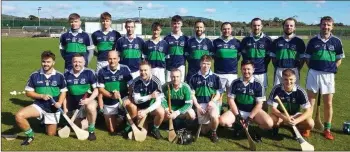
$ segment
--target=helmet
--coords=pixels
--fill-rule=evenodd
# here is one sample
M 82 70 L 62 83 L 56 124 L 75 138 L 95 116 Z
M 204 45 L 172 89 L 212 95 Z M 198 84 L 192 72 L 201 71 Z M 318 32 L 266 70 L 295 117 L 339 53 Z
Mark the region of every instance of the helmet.
M 191 144 L 194 140 L 194 139 L 190 131 L 188 131 L 184 128 L 183 128 L 177 131 L 177 144 L 186 145 Z
M 343 127 L 343 132 L 346 134 L 350 134 L 350 121 L 346 122 L 344 122 Z

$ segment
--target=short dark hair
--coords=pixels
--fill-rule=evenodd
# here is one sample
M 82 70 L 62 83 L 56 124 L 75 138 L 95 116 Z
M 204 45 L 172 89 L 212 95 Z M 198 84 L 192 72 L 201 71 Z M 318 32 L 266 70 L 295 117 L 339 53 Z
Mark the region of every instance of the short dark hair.
M 41 59 L 50 58 L 52 58 L 54 62 L 55 60 L 55 54 L 49 50 L 45 50 L 47 51 L 43 51 L 41 55 Z
M 204 26 L 206 26 L 205 22 L 202 20 L 196 20 L 194 25 L 196 25 L 198 23 L 203 23 Z
M 144 60 L 143 59 L 140 63 L 139 67 L 143 66 L 144 65 L 149 65 L 147 66 L 151 67 L 150 63 L 148 61 Z
M 241 64 L 241 68 L 242 67 L 249 64 L 253 66 L 254 68 L 254 63 L 250 60 L 242 60 Z
M 71 21 L 73 20 L 80 19 L 80 15 L 76 13 L 73 13 L 69 15 L 68 20 Z
M 153 30 L 158 27 L 161 28 L 162 28 L 162 24 L 158 22 L 154 22 L 151 27 L 152 27 L 152 31 Z
M 253 18 L 250 23 L 251 26 L 254 21 L 259 21 L 259 19 L 262 23 L 262 20 L 260 18 L 256 17 L 257 18 Z
M 180 72 L 181 75 L 183 75 L 180 69 L 177 68 L 173 68 L 171 71 L 171 73 L 176 72 Z
M 104 20 L 109 20 L 107 19 L 111 20 L 112 17 L 110 13 L 106 12 L 104 12 L 100 15 L 100 19 L 101 21 Z
M 125 22 L 125 26 L 129 23 L 133 23 L 135 27 L 135 21 L 131 19 L 127 19 Z
M 201 62 L 207 61 L 212 62 L 212 60 L 213 60 L 211 56 L 207 55 L 203 55 L 200 59 L 200 63 Z
M 84 57 L 84 55 L 80 53 L 76 53 L 73 55 L 73 59 L 75 57 Z
M 221 24 L 221 28 L 219 29 L 222 29 L 224 25 L 230 25 L 232 27 L 231 23 L 229 22 L 225 22 Z
M 182 23 L 183 20 L 181 16 L 177 15 L 176 15 L 172 17 L 171 22 L 180 22 L 181 21 Z
M 283 70 L 282 75 L 285 76 L 290 77 L 288 76 L 296 75 L 295 71 L 291 70 L 293 69 L 288 68 L 288 69 Z
M 282 26 L 284 26 L 287 20 L 288 21 L 294 21 L 295 25 L 297 23 L 296 19 L 291 17 L 290 17 L 286 19 L 282 22 Z
M 325 16 L 320 19 L 320 23 L 321 25 L 323 21 L 329 21 L 333 23 L 334 23 L 334 21 L 332 17 L 328 16 Z

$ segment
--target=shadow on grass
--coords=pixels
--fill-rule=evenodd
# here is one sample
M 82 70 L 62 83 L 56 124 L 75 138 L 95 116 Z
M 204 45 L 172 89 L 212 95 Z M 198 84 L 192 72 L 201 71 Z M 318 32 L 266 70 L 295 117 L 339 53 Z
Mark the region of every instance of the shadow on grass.
M 23 131 L 18 127 L 17 126 L 15 118 L 15 115 L 9 112 L 1 112 L 1 118 L 2 116 L 1 123 L 7 125 L 12 126 L 12 128 L 5 130 L 1 130 L 2 132 L 2 134 L 17 134 Z M 45 133 L 45 127 L 40 126 L 40 121 L 39 121 L 35 118 L 29 118 L 28 121 L 32 129 L 36 132 L 41 133 Z
M 33 101 L 19 99 L 17 98 L 10 98 L 10 101 L 13 103 L 22 107 L 25 107 L 30 105 L 33 104 Z

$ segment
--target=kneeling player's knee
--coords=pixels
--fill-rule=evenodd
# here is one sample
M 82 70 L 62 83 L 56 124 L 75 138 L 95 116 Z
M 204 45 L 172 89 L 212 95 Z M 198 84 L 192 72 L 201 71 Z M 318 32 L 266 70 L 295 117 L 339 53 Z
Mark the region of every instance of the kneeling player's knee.
M 18 121 L 22 119 L 25 119 L 25 117 L 23 113 L 21 112 L 17 112 L 15 116 L 15 119 Z
M 97 105 L 95 103 L 91 103 L 86 106 L 87 110 L 91 112 L 95 112 L 96 111 Z

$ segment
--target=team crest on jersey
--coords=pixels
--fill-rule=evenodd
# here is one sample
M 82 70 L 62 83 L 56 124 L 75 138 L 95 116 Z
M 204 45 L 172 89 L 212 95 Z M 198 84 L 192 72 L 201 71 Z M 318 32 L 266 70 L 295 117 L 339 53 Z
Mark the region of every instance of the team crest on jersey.
M 231 44 L 230 49 L 235 49 L 236 48 L 233 44 L 232 46 Z
M 264 47 L 264 44 L 260 44 L 259 47 L 261 49 L 265 48 Z
M 110 37 L 109 40 L 110 41 L 114 41 L 116 39 L 114 37 Z
M 184 46 L 184 41 L 181 41 L 180 44 L 180 46 Z
M 207 45 L 203 45 L 203 50 L 208 50 L 208 49 Z
M 163 47 L 160 46 L 159 49 L 160 52 L 163 52 Z
M 296 104 L 294 103 L 296 103 L 296 99 L 294 98 L 292 98 L 292 103 Z
M 208 85 L 209 87 L 213 87 L 214 85 L 214 83 L 213 82 L 209 82 Z
M 123 75 L 119 75 L 118 79 L 119 81 L 123 79 Z
M 292 44 L 290 47 L 291 50 L 296 50 L 296 45 Z
M 134 47 L 136 48 L 134 49 L 139 49 L 139 45 L 137 44 L 136 43 Z
M 329 45 L 328 47 L 330 51 L 334 51 L 335 50 L 334 45 Z
M 85 84 L 86 82 L 84 78 L 82 80 L 81 78 L 80 84 Z
M 254 91 L 252 89 L 248 89 L 248 93 L 250 96 L 254 96 Z
M 52 81 L 51 85 L 53 86 L 57 86 L 57 81 Z
M 83 43 L 83 38 L 79 38 L 78 41 L 78 43 Z

